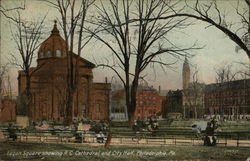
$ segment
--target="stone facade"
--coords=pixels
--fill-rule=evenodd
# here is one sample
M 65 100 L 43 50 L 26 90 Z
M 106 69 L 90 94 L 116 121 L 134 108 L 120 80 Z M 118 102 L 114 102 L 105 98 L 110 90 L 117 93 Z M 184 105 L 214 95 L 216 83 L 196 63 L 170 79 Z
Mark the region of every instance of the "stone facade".
M 32 97 L 31 104 L 28 111 L 30 119 L 34 121 L 44 120 L 53 121 L 60 121 L 64 122 L 66 118 L 66 110 L 68 74 L 69 54 L 73 55 L 72 56 L 74 67 L 74 73 L 78 73 L 76 76 L 76 84 L 77 88 L 75 92 L 74 91 L 72 110 L 72 119 L 75 118 L 80 119 L 84 118 L 92 120 L 105 120 L 109 119 L 109 93 L 111 86 L 107 83 L 93 83 L 93 70 L 95 66 L 94 64 L 80 57 L 73 53 L 66 53 L 66 43 L 60 35 L 56 25 L 56 23 L 49 38 L 42 43 L 38 52 L 37 67 L 35 67 L 30 69 L 31 75 L 31 89 Z M 19 85 L 19 96 L 25 91 L 25 76 L 23 71 L 19 71 L 18 81 Z M 75 72 L 76 68 L 78 72 Z

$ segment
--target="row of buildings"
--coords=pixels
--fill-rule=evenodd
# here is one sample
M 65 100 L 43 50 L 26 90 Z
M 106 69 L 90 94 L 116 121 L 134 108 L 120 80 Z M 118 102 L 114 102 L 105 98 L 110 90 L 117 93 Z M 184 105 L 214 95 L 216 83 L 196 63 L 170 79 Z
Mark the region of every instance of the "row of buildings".
M 123 89 L 111 91 L 111 84 L 106 81 L 102 83 L 93 82 L 93 69 L 95 65 L 87 60 L 80 57 L 74 53 L 70 53 L 72 61 L 78 66 L 74 69 L 78 69 L 77 73 L 77 88 L 73 97 L 71 109 L 67 109 L 67 92 L 69 57 L 66 52 L 66 42 L 60 35 L 55 23 L 50 35 L 41 45 L 38 51 L 37 66 L 30 68 L 29 73 L 31 77 L 30 87 L 31 95 L 30 105 L 28 108 L 29 119 L 33 121 L 39 121 L 43 120 L 64 122 L 70 113 L 72 119 L 82 119 L 86 118 L 92 120 L 128 120 L 125 93 Z M 142 119 L 150 117 L 160 116 L 164 118 L 172 117 L 177 118 L 202 118 L 205 116 L 210 116 L 215 115 L 241 118 L 250 114 L 250 79 L 240 80 L 215 84 L 211 84 L 207 85 L 202 83 L 190 81 L 191 73 L 188 60 L 189 59 L 185 58 L 182 74 L 183 82 L 183 90 L 168 91 L 166 94 L 161 91 L 148 86 L 139 86 L 137 94 L 135 117 L 137 119 Z M 15 120 L 16 111 L 16 107 L 22 107 L 22 102 L 18 101 L 14 104 L 12 100 L 2 100 L 2 104 L 0 110 L 0 122 Z M 25 92 L 27 83 L 24 71 L 19 71 L 18 76 L 19 98 L 24 99 L 21 94 Z M 22 112 L 22 108 L 18 112 Z
M 145 88 L 138 91 L 137 100 L 136 118 L 140 119 L 152 116 L 160 116 L 163 118 L 186 119 L 198 119 L 208 117 L 212 117 L 217 116 L 218 118 L 231 119 L 231 120 L 238 119 L 250 119 L 250 79 L 238 80 L 220 83 L 208 84 L 200 83 L 197 81 L 191 83 L 191 73 L 189 63 L 186 57 L 183 66 L 182 76 L 183 82 L 183 89 L 179 90 L 170 90 L 164 93 L 159 89 L 158 91 L 152 88 Z M 125 108 L 125 96 L 120 93 L 122 92 L 113 92 L 115 93 L 113 100 L 123 100 L 123 102 L 117 102 L 112 105 L 112 109 L 121 109 Z M 119 120 L 126 119 L 126 109 L 119 111 L 120 110 L 115 110 L 111 112 L 111 118 L 117 119 Z M 157 103 L 156 107 L 158 108 L 154 108 L 155 99 Z M 153 114 L 151 113 L 153 110 Z M 121 96 L 123 97 L 116 97 Z
M 163 108 L 165 109 L 163 116 L 166 117 L 172 114 L 177 115 L 183 118 L 199 118 L 217 116 L 220 118 L 231 119 L 243 119 L 250 118 L 250 79 L 237 80 L 233 81 L 219 83 L 209 84 L 207 85 L 202 83 L 190 81 L 190 69 L 189 64 L 186 58 L 183 67 L 183 89 L 181 90 L 169 91 L 167 97 L 167 102 Z
M 123 90 L 111 92 L 111 84 L 106 81 L 103 83 L 99 83 L 93 82 L 93 73 L 92 71 L 95 65 L 87 60 L 73 53 L 68 53 L 66 43 L 64 39 L 60 35 L 56 21 L 49 37 L 43 42 L 41 44 L 38 51 L 37 66 L 29 69 L 30 83 L 27 85 L 26 73 L 23 71 L 19 71 L 18 76 L 18 91 L 19 95 L 17 101 L 5 99 L 1 100 L 0 117 L 0 122 L 9 121 L 14 121 L 16 114 L 21 115 L 27 113 L 30 121 L 39 121 L 43 120 L 61 122 L 65 122 L 68 117 L 75 119 L 104 120 L 115 119 L 122 120 L 127 119 L 125 97 Z M 138 106 L 136 112 L 136 118 L 150 117 L 160 113 L 161 109 L 161 102 L 160 97 L 154 89 L 150 88 L 141 88 L 138 94 Z M 72 69 L 75 74 L 78 69 L 76 77 L 77 82 L 70 110 L 67 106 L 68 94 L 69 67 L 71 60 L 76 67 Z M 27 109 L 25 103 L 26 99 L 23 95 L 26 91 L 26 86 L 30 85 L 31 99 L 29 100 L 29 106 Z

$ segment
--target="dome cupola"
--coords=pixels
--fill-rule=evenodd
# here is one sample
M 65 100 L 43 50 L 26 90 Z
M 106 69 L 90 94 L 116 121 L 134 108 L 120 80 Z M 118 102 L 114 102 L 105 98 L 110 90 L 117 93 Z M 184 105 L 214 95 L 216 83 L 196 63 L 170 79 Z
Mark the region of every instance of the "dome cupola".
M 54 21 L 54 26 L 51 32 L 51 34 L 41 45 L 38 52 L 38 61 L 41 60 L 50 58 L 54 57 L 53 58 L 57 57 L 57 58 L 61 57 L 65 57 L 66 55 L 66 43 L 64 39 L 60 36 L 59 31 L 57 28 L 57 21 Z

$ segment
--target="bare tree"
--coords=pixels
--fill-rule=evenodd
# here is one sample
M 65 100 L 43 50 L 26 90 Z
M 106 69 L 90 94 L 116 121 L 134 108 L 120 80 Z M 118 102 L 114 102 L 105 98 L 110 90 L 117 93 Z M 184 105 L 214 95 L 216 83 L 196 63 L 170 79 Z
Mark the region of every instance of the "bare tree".
M 26 0 L 22 0 L 24 1 L 18 6 L 14 7 L 7 7 L 2 4 L 2 1 L 0 1 L 0 16 L 3 15 L 7 18 L 12 20 L 15 21 L 15 17 L 14 19 L 10 14 L 14 11 L 17 11 L 24 10 L 26 6 L 25 7 L 26 3 Z
M 11 20 L 15 27 L 13 31 L 11 28 L 12 37 L 15 43 L 17 50 L 16 52 L 12 53 L 11 54 L 11 64 L 12 64 L 20 68 L 24 72 L 25 78 L 25 90 L 21 93 L 21 97 L 26 100 L 24 100 L 27 109 L 30 103 L 32 93 L 31 90 L 31 77 L 34 72 L 39 69 L 42 65 L 35 69 L 36 70 L 31 70 L 31 68 L 30 68 L 34 58 L 36 49 L 38 48 L 40 44 L 40 40 L 42 33 L 43 23 L 45 19 L 45 17 L 43 17 L 40 21 L 34 22 L 30 22 L 26 21 L 21 18 L 21 14 L 18 10 L 17 12 L 17 16 L 12 18 Z M 27 113 L 29 116 L 29 111 L 28 113 Z
M 244 0 L 242 1 L 238 0 L 235 9 L 235 14 L 239 17 L 240 21 L 241 22 L 227 22 L 226 16 L 224 11 L 221 9 L 217 3 L 217 0 L 205 1 L 198 0 L 194 1 L 185 0 L 186 4 L 186 10 L 183 10 L 183 12 L 171 15 L 159 17 L 156 19 L 162 19 L 160 20 L 168 19 L 171 17 L 187 17 L 191 18 L 208 23 L 209 24 L 208 28 L 210 26 L 214 26 L 215 27 L 221 31 L 227 36 L 238 46 L 236 46 L 236 50 L 237 52 L 240 48 L 241 49 L 247 54 L 250 62 L 250 1 L 248 0 Z M 150 21 L 154 20 L 156 18 L 151 18 Z M 246 8 L 243 7 L 245 6 Z M 249 70 L 250 72 L 250 67 Z
M 244 51 L 247 55 L 249 59 L 249 65 L 250 63 L 250 1 L 248 0 L 244 0 L 242 1 L 238 0 L 235 8 L 235 13 L 239 18 L 240 22 L 229 22 L 229 20 L 225 17 L 227 16 L 222 8 L 219 7 L 217 0 L 207 1 L 196 0 L 196 2 L 194 3 L 190 1 L 186 1 L 186 5 L 192 12 L 193 10 L 193 14 L 180 14 L 180 16 L 187 16 L 207 23 L 211 26 L 213 26 L 220 30 L 234 42 L 236 43 L 236 52 L 240 49 L 244 50 Z M 229 3 L 231 2 L 226 2 Z M 249 70 L 250 72 L 250 67 Z
M 56 96 L 57 101 L 58 99 L 58 104 L 60 111 L 60 116 L 65 117 L 67 116 L 66 106 L 65 106 L 67 103 L 67 92 L 65 88 L 62 88 L 68 85 L 67 84 L 67 77 L 64 75 L 58 75 L 60 76 L 56 76 L 55 79 L 57 79 L 57 83 L 55 84 L 53 84 L 53 86 L 55 90 Z
M 243 69 L 242 66 L 240 69 L 234 69 L 234 65 L 232 64 L 226 64 L 222 66 L 215 68 L 216 76 L 216 85 L 218 89 L 222 88 L 223 87 L 227 89 L 225 90 L 229 92 L 235 91 L 233 90 L 235 89 L 231 87 L 235 86 L 235 83 L 237 82 L 240 86 L 241 84 L 241 88 L 243 87 L 242 91 L 246 94 L 247 93 L 246 82 L 247 81 L 246 78 L 248 75 L 248 71 L 249 67 L 248 64 L 242 63 L 237 63 L 237 66 L 242 65 L 243 65 Z M 220 101 L 219 104 L 219 109 L 222 113 L 222 115 L 224 115 L 225 109 L 225 100 L 223 99 L 219 99 L 216 101 Z M 234 103 L 234 107 L 236 107 L 236 111 L 234 110 L 231 112 L 236 115 L 238 119 L 239 113 L 238 109 L 239 111 L 240 106 L 238 103 Z M 245 95 L 244 99 L 244 101 L 247 100 L 248 96 L 246 95 Z M 225 95 L 223 92 L 225 89 L 219 94 Z M 233 96 L 233 97 L 237 98 L 237 96 L 233 94 L 231 97 Z M 226 100 L 230 102 L 232 100 Z M 236 81 L 237 80 L 242 80 L 240 81 Z M 245 67 L 246 70 L 244 70 Z M 231 82 L 234 81 L 235 81 L 235 82 Z
M 231 64 L 226 64 L 226 65 L 216 68 L 215 67 L 216 77 L 216 83 L 223 83 L 233 81 L 237 79 L 237 72 L 233 72 L 233 65 Z
M 79 0 L 81 1 L 73 0 L 57 0 L 53 1 L 49 0 L 46 0 L 47 3 L 58 11 L 60 15 L 60 18 L 58 18 L 60 26 L 61 26 L 66 43 L 66 52 L 68 60 L 67 63 L 67 101 L 66 105 L 67 113 L 67 123 L 71 125 L 74 111 L 74 103 L 73 99 L 78 85 L 80 76 L 79 75 L 79 62 L 82 50 L 88 44 L 92 37 L 92 35 L 84 35 L 86 26 L 86 18 L 89 8 L 91 7 L 95 0 Z M 74 61 L 74 48 L 77 48 L 76 55 L 76 61 Z M 74 41 L 77 40 L 76 46 Z
M 3 4 L 1 0 L 0 3 L 0 21 L 2 21 L 2 15 L 5 16 L 3 17 L 14 21 L 16 20 L 11 16 L 11 12 L 12 13 L 16 11 L 24 10 L 25 8 L 26 0 L 25 0 L 22 2 L 24 3 L 19 6 L 15 7 L 8 7 Z M 2 40 L 2 29 L 0 26 L 0 40 Z M 0 59 L 1 61 L 1 53 L 2 45 L 0 42 Z M 0 66 L 2 62 L 0 61 Z
M 187 113 L 187 111 L 191 112 L 190 111 L 192 112 L 187 115 L 191 116 L 189 115 L 191 114 L 193 118 L 197 119 L 198 117 L 202 116 L 201 110 L 202 112 L 203 110 L 203 93 L 204 87 L 205 85 L 199 82 L 198 75 L 198 70 L 196 65 L 194 72 L 192 76 L 193 81 L 190 84 L 188 88 L 183 90 L 184 97 L 183 100 L 184 114 L 184 118 L 187 117 L 186 111 Z
M 97 4 L 98 15 L 95 22 L 92 23 L 97 26 L 100 32 L 90 31 L 96 39 L 103 43 L 112 52 L 111 59 L 106 58 L 106 63 L 99 64 L 98 66 L 106 67 L 114 71 L 122 82 L 126 93 L 126 101 L 130 125 L 132 125 L 134 120 L 134 113 L 136 109 L 136 96 L 139 80 L 145 78 L 144 72 L 149 66 L 153 67 L 159 65 L 163 69 L 175 63 L 175 61 L 170 63 L 167 56 L 171 56 L 175 58 L 186 55 L 189 50 L 195 49 L 195 45 L 188 47 L 181 47 L 172 42 L 168 36 L 172 32 L 184 28 L 191 24 L 185 23 L 186 18 L 178 18 L 174 19 L 174 15 L 162 20 L 159 19 L 171 13 L 176 14 L 182 10 L 182 8 L 175 12 L 173 9 L 179 4 L 177 1 L 171 2 L 173 1 L 157 0 L 153 1 L 143 0 L 134 1 L 124 0 L 120 1 L 116 0 L 109 0 L 99 6 Z M 114 46 L 111 42 L 115 42 Z
M 223 66 L 215 68 L 216 76 L 215 80 L 217 84 L 217 85 L 219 89 L 221 85 L 226 84 L 228 87 L 229 89 L 230 83 L 230 82 L 236 80 L 237 72 L 233 72 L 233 64 L 226 64 Z M 224 105 L 223 104 L 223 100 L 220 100 L 220 104 Z M 218 107 L 221 109 L 223 109 L 223 107 Z M 224 114 L 224 111 L 223 112 Z
M 6 78 L 4 78 L 6 75 L 8 71 L 8 68 L 6 63 L 5 65 L 1 65 L 0 68 L 0 111 L 2 108 L 2 100 L 4 89 L 4 79 Z
M 239 64 L 242 68 L 242 69 L 238 71 L 238 73 L 240 76 L 239 75 L 240 79 L 245 79 L 249 77 L 250 77 L 250 69 L 249 71 L 250 67 L 250 64 L 248 63 L 246 63 L 238 62 L 238 66 Z
M 240 1 L 239 0 L 236 6 L 235 10 L 235 14 L 239 16 L 241 23 L 240 21 L 241 26 L 234 30 L 232 26 L 232 25 L 236 24 L 232 22 L 227 22 L 225 13 L 219 7 L 216 0 L 208 1 L 204 1 L 196 0 L 195 3 L 194 3 L 190 1 L 186 1 L 186 5 L 188 9 L 194 12 L 194 14 L 190 14 L 186 13 L 183 14 L 179 14 L 179 16 L 185 16 L 197 19 L 198 20 L 205 22 L 215 27 L 220 30 L 225 34 L 233 41 L 243 50 L 245 51 L 249 58 L 250 58 L 250 49 L 248 48 L 249 42 L 250 26 L 249 21 L 250 17 L 249 16 L 250 12 L 241 8 L 241 10 L 239 4 L 244 2 Z M 249 2 L 250 1 L 246 0 L 244 5 L 243 3 L 242 6 L 246 5 L 250 8 Z

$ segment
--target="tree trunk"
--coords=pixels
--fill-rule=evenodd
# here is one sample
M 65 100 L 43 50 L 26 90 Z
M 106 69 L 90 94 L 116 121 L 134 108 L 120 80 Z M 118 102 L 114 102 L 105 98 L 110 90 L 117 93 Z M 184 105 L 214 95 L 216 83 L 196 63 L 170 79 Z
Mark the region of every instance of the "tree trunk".
M 246 2 L 248 6 L 248 15 L 249 13 L 248 17 L 248 21 L 249 19 L 248 24 L 248 44 L 246 45 L 248 48 L 248 53 L 247 53 L 249 60 L 249 65 L 248 63 L 249 67 L 248 76 L 249 74 L 248 78 L 250 78 L 250 1 L 248 0 L 246 0 Z
M 29 71 L 25 71 L 26 85 L 25 91 L 24 92 L 24 96 L 26 97 L 22 97 L 26 100 L 24 100 L 25 104 L 25 113 L 24 111 L 25 115 L 27 115 L 29 117 L 31 117 L 31 113 L 32 113 L 30 106 L 31 99 L 32 95 L 31 94 L 31 90 L 30 79 L 31 79 Z
M 248 71 L 248 75 L 247 73 L 249 79 L 250 77 L 250 56 L 248 58 L 249 60 L 248 69 L 249 67 Z M 250 53 L 249 51 L 249 56 L 250 54 Z M 249 41 L 249 43 L 250 43 L 250 42 Z
M 131 106 L 130 97 L 130 87 L 128 86 L 129 87 L 125 87 L 126 99 L 127 113 L 129 124 L 130 127 L 132 127 L 131 123 L 130 125 L 131 115 L 131 111 L 130 113 L 131 109 L 130 111 Z
M 130 112 L 129 114 L 128 112 L 129 125 L 129 127 L 133 127 L 135 119 L 134 114 L 134 112 Z
M 107 140 L 104 146 L 106 149 L 109 149 L 111 143 L 112 135 L 109 131 L 107 138 Z
M 67 98 L 66 113 L 66 123 L 67 125 L 71 125 L 72 124 L 73 114 L 73 108 L 72 110 L 73 104 L 73 94 L 72 89 L 69 88 L 67 93 L 68 97 Z
M 2 80 L 1 79 L 3 78 L 0 78 L 0 111 L 2 108 Z
M 134 79 L 132 83 L 131 89 L 131 93 L 130 97 L 131 96 L 130 100 L 131 100 L 130 108 L 129 117 L 129 126 L 132 127 L 134 123 L 135 117 L 136 105 L 137 92 L 138 84 L 138 78 L 137 74 L 134 78 Z
M 195 105 L 195 119 L 197 119 L 197 105 Z
M 125 59 L 125 72 L 126 78 L 124 87 L 125 87 L 126 98 L 127 114 L 129 123 L 129 127 L 132 127 L 133 125 L 134 119 L 134 115 L 133 117 L 134 113 L 131 110 L 132 107 L 133 109 L 131 102 L 131 97 L 132 85 L 130 88 L 129 72 L 129 60 Z
M 73 54 L 72 41 L 70 41 L 71 44 L 69 52 L 68 49 L 68 45 L 66 45 L 67 55 L 67 73 L 67 96 L 66 113 L 66 123 L 67 125 L 71 125 L 72 124 L 73 116 L 74 96 L 74 69 Z
M 186 105 L 183 105 L 183 117 L 185 120 L 186 116 Z

